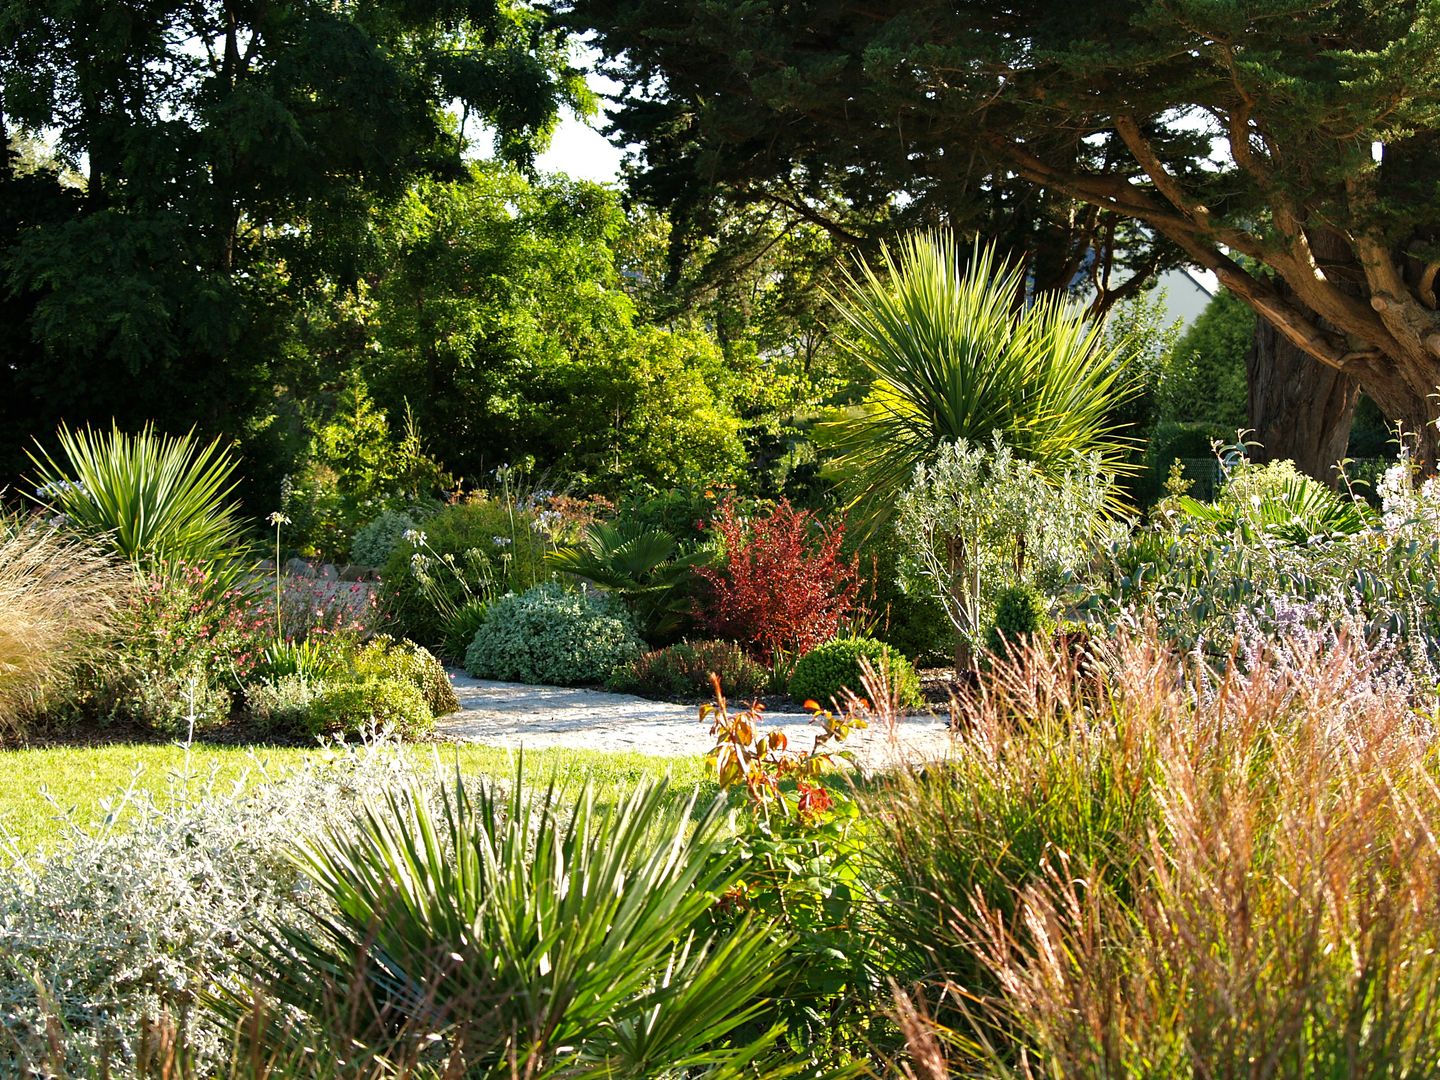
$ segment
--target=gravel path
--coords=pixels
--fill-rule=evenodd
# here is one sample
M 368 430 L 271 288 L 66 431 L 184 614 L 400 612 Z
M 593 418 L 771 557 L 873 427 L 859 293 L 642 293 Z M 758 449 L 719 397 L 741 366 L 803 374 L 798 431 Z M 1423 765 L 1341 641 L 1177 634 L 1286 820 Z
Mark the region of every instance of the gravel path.
M 451 740 L 509 747 L 559 747 L 616 752 L 637 752 L 655 756 L 687 756 L 705 754 L 713 744 L 695 706 L 657 702 L 632 696 L 601 691 L 529 685 L 476 679 L 452 669 L 451 676 L 462 710 L 437 721 L 438 733 Z M 854 733 L 844 746 L 856 753 L 857 763 L 866 770 L 901 761 L 934 760 L 945 756 L 951 741 L 944 718 L 922 715 L 902 720 L 893 742 L 883 730 L 871 729 Z M 819 730 L 805 713 L 771 712 L 766 714 L 766 727 L 783 729 L 792 748 L 809 748 Z

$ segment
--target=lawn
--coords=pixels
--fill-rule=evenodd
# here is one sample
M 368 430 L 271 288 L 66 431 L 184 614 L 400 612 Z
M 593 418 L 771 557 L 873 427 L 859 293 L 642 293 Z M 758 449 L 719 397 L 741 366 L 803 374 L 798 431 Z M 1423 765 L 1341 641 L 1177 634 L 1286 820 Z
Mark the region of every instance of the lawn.
M 188 751 L 176 744 L 120 744 L 95 747 L 64 747 L 0 752 L 0 841 L 25 854 L 52 848 L 72 827 L 97 828 L 113 813 L 123 820 L 127 791 L 147 791 L 164 800 L 188 784 L 196 787 L 207 782 L 246 788 L 280 776 L 326 750 L 290 747 L 195 746 Z M 525 776 L 542 781 L 553 777 L 575 783 L 588 776 L 600 792 L 625 787 L 641 778 L 669 775 L 685 791 L 700 783 L 714 791 L 700 757 L 663 758 L 638 754 L 548 749 L 523 754 Z M 463 774 L 514 775 L 516 753 L 492 746 L 407 746 L 406 753 L 419 762 L 435 758 L 449 768 L 457 761 Z

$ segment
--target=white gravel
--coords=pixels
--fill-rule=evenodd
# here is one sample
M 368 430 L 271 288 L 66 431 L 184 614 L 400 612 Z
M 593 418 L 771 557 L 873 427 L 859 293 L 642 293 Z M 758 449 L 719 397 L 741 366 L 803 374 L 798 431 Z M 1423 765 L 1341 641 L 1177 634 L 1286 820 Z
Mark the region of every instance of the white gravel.
M 635 696 L 598 691 L 480 680 L 452 670 L 450 675 L 462 709 L 437 721 L 438 733 L 451 740 L 514 748 L 567 748 L 676 757 L 705 754 L 713 744 L 707 725 L 698 720 L 698 706 L 649 701 Z M 844 748 L 855 752 L 857 765 L 867 770 L 903 761 L 912 762 L 944 758 L 952 741 L 945 718 L 923 714 L 902 719 L 894 734 L 878 729 L 859 730 L 846 741 Z M 809 749 L 819 731 L 805 713 L 767 712 L 765 730 L 778 728 L 786 733 L 791 749 Z

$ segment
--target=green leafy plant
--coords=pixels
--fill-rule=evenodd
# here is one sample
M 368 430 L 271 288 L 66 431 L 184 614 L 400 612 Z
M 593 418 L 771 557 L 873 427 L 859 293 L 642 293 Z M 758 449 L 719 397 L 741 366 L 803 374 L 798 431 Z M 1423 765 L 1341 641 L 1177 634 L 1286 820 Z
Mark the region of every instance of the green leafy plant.
M 443 647 L 449 626 L 468 603 L 485 603 L 507 592 L 522 592 L 551 575 L 544 563 L 552 543 L 539 527 L 535 511 L 515 502 L 513 494 L 497 497 L 480 497 L 445 508 L 411 533 L 408 541 L 392 551 L 383 571 L 379 604 L 387 630 L 431 648 Z M 463 656 L 462 652 L 449 654 L 455 660 Z
M 465 669 L 475 677 L 556 685 L 602 684 L 641 654 L 644 646 L 625 612 L 594 593 L 570 592 L 553 583 L 537 586 L 520 595 L 507 595 L 489 605 L 484 620 L 465 654 Z
M 993 653 L 1003 654 L 1016 647 L 1022 647 L 1037 637 L 1054 629 L 1054 622 L 1050 615 L 1048 602 L 1035 588 L 1025 585 L 1017 585 L 1004 589 L 996 599 L 994 616 L 986 641 L 987 648 Z
M 788 694 L 797 702 L 813 701 L 843 707 L 849 694 L 865 698 L 861 658 L 867 659 L 876 672 L 885 672 L 893 695 L 901 706 L 917 707 L 921 702 L 919 679 L 912 665 L 899 651 L 873 638 L 849 637 L 835 639 L 818 646 L 798 659 L 788 682 Z
M 384 729 L 401 738 L 414 738 L 429 734 L 433 730 L 435 717 L 422 691 L 408 679 L 381 676 L 352 680 L 321 680 L 310 703 L 302 731 L 314 735 L 363 735 Z
M 147 424 L 138 434 L 126 434 L 113 426 L 109 432 L 61 427 L 57 432 L 60 460 L 41 448 L 29 455 L 35 467 L 37 498 L 75 529 L 146 569 L 180 565 L 205 566 L 218 575 L 227 567 L 236 567 L 220 584 L 230 585 L 239 575 L 238 561 L 245 551 L 244 526 L 235 503 L 228 500 L 235 487 L 234 474 L 239 463 L 224 450 L 219 439 L 201 446 L 192 433 L 166 437 Z
M 396 641 L 382 634 L 369 642 L 354 655 L 352 662 L 354 672 L 361 678 L 393 678 L 411 682 L 421 691 L 428 707 L 437 716 L 447 715 L 458 710 L 459 703 L 446 671 L 435 656 L 423 647 L 408 641 Z
M 306 918 L 282 922 L 273 933 L 253 933 L 252 990 L 229 994 L 216 1005 L 231 1018 L 252 1014 L 256 996 L 279 1002 L 310 1021 L 299 1033 L 260 1026 L 264 1046 L 292 1038 L 328 1041 L 326 1002 L 347 1001 L 345 1043 L 360 1062 L 377 1063 L 418 1040 L 429 1040 L 440 1063 L 462 1061 L 469 1075 L 672 1077 L 695 1069 L 707 1075 L 773 1077 L 794 1072 L 766 1063 L 779 1032 L 752 1024 L 777 982 L 778 961 L 789 943 L 783 933 L 746 921 L 721 931 L 710 919 L 714 904 L 738 881 L 743 868 L 724 857 L 723 802 L 702 810 L 672 800 L 664 784 L 643 784 L 611 806 L 599 804 L 587 787 L 569 798 L 553 786 L 536 798 L 517 778 L 509 794 L 490 782 L 468 786 L 457 780 L 436 793 L 417 788 L 372 801 L 346 823 L 328 828 L 297 853 L 319 899 Z M 258 1032 L 239 1022 L 234 1029 L 253 1040 Z
M 1256 465 L 1243 461 L 1231 469 L 1217 499 L 1209 504 L 1188 496 L 1181 496 L 1172 503 L 1182 514 L 1219 532 L 1236 534 L 1241 543 L 1252 544 L 1271 538 L 1294 544 L 1305 544 L 1314 540 L 1359 533 L 1374 524 L 1374 515 L 1365 503 L 1347 497 L 1298 472 L 1292 463 L 1285 461 Z
M 617 594 L 635 616 L 638 628 L 647 641 L 658 642 L 674 638 L 690 619 L 695 602 L 689 586 L 694 579 L 693 568 L 709 564 L 716 557 L 713 548 L 701 547 L 683 551 L 674 536 L 664 530 L 624 521 L 612 523 L 597 522 L 589 526 L 578 545 L 556 551 L 547 560 L 552 569 L 592 582 Z
M 719 679 L 720 684 L 731 697 L 742 700 L 756 697 L 767 691 L 770 673 L 735 643 L 723 641 L 686 641 L 641 655 L 611 679 L 609 688 L 667 701 L 703 701 L 713 693 L 712 676 Z
M 1026 293 L 1024 269 L 999 261 L 993 248 L 977 244 L 966 260 L 951 233 L 925 233 L 906 236 L 895 251 L 885 247 L 879 268 L 861 262 L 858 273 L 847 275 L 845 291 L 831 298 L 849 333 L 845 344 L 873 381 L 866 401 L 821 426 L 819 433 L 837 456 L 831 469 L 866 508 L 879 514 L 910 481 L 917 467 L 933 460 L 943 445 L 960 440 L 982 444 L 998 433 L 1021 456 L 1056 472 L 1068 468 L 1075 455 L 1097 455 L 1105 472 L 1125 471 L 1131 446 L 1113 428 L 1115 409 L 1131 391 L 1124 356 L 1106 347 L 1103 330 L 1067 308 L 1062 297 L 1047 295 L 1016 305 Z
M 898 499 L 897 526 L 907 545 L 908 559 L 902 565 L 914 589 L 926 589 L 943 605 L 955 631 L 956 666 L 967 667 L 982 642 L 988 616 L 1000 591 L 1013 584 L 1029 585 L 1053 596 L 1064 590 L 1116 525 L 1103 513 L 1114 483 L 1097 457 L 1073 457 L 1062 472 L 1049 472 L 1036 462 L 1022 457 L 996 436 L 989 445 L 960 442 L 943 447 L 932 463 L 918 466 L 911 483 Z
M 403 544 L 405 534 L 416 528 L 417 522 L 410 514 L 395 510 L 385 510 L 357 530 L 351 542 L 350 557 L 352 563 L 368 567 L 382 567 L 386 565 L 392 553 Z

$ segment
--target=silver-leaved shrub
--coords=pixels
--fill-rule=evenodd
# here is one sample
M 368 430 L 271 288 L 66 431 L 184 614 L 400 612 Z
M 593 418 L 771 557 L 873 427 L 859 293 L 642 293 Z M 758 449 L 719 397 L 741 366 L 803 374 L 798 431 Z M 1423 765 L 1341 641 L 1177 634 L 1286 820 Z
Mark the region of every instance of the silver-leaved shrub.
M 297 839 L 404 774 L 407 765 L 390 746 L 341 749 L 314 763 L 251 786 L 178 772 L 162 794 L 149 796 L 135 785 L 110 802 L 105 821 L 95 828 L 67 815 L 56 850 L 37 855 L 13 847 L 1 852 L 0 895 L 0 1076 L 133 1076 L 143 1034 L 160 1026 L 177 1027 L 200 1075 L 208 1075 L 225 1059 L 225 1034 L 202 1022 L 199 1000 L 204 989 L 236 970 L 248 928 L 293 914 L 294 899 L 305 884 L 285 855 Z
M 566 590 L 555 584 L 542 584 L 517 595 L 506 595 L 490 605 L 465 655 L 465 669 L 475 677 L 564 686 L 602 684 L 642 654 L 644 647 L 626 611 L 599 594 Z

